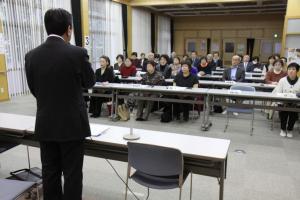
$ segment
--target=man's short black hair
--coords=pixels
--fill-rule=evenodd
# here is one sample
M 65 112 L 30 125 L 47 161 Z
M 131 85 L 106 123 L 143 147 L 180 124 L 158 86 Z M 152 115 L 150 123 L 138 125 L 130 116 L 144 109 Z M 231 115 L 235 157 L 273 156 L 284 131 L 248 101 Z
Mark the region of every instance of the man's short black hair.
M 294 62 L 290 63 L 287 67 L 287 69 L 294 67 L 295 68 L 296 68 L 297 73 L 298 72 L 300 67 L 299 64 L 298 64 Z
M 258 60 L 256 61 L 259 62 L 259 57 L 257 56 L 253 56 L 252 61 L 254 60 Z
M 284 59 L 286 64 L 287 61 L 287 58 L 285 57 L 280 57 L 280 59 Z
M 116 60 L 119 58 L 121 58 L 122 61 L 124 61 L 124 56 L 122 54 L 118 54 L 120 55 L 117 55 Z
M 131 56 L 136 56 L 137 58 L 137 55 L 138 57 L 137 52 L 133 52 L 132 51 Z
M 46 31 L 48 35 L 53 34 L 59 35 L 61 36 L 65 33 L 67 32 L 69 26 L 73 27 L 72 26 L 72 16 L 69 12 L 65 10 L 60 8 L 55 8 L 57 9 L 50 9 L 45 13 L 44 20 Z
M 163 58 L 167 61 L 168 64 L 169 60 L 169 56 L 167 54 L 164 54 L 160 55 L 159 61 L 162 57 Z
M 188 65 L 189 70 L 191 70 L 192 66 L 192 64 L 191 59 L 187 59 L 187 60 L 181 62 L 181 66 L 186 65 Z

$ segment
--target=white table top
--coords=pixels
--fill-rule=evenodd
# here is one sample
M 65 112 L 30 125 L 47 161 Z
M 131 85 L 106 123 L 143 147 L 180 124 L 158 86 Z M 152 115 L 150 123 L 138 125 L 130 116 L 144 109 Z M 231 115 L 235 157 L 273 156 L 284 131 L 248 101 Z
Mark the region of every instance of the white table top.
M 208 74 L 203 76 L 197 76 L 201 79 L 204 79 L 202 78 L 209 79 L 222 79 L 222 75 L 212 75 Z M 263 77 L 247 77 L 246 75 L 245 80 L 254 81 L 263 81 L 266 79 Z
M 240 85 L 247 86 L 251 86 L 256 88 L 260 88 L 273 89 L 277 86 L 275 85 L 269 84 L 253 83 L 237 82 L 233 82 L 217 81 L 203 80 L 199 80 L 199 84 L 206 85 L 224 86 Z
M 140 129 L 133 129 L 133 133 L 139 135 L 140 139 L 133 142 L 142 143 L 173 148 L 179 149 L 183 154 L 191 157 L 198 158 L 208 158 L 212 159 L 221 160 L 225 159 L 227 155 L 230 143 L 230 140 L 204 137 L 187 135 L 183 134 L 179 134 L 163 132 Z M 122 147 L 127 145 L 127 140 L 123 140 L 123 136 L 130 133 L 130 128 L 126 128 L 113 126 L 110 126 L 110 129 L 103 134 L 98 137 L 93 137 L 89 139 L 101 143 L 118 146 Z M 94 124 L 94 128 L 96 127 Z
M 93 87 L 96 88 L 114 89 L 125 90 L 140 91 L 153 92 L 172 93 L 176 91 L 176 93 L 195 94 L 202 94 L 206 93 L 208 89 L 206 88 L 190 88 L 175 86 L 153 86 L 137 84 L 130 84 L 114 83 L 111 83 L 107 84 L 97 84 Z
M 284 100 L 291 100 L 297 102 L 297 103 L 300 102 L 300 98 L 299 98 L 294 95 L 293 95 L 275 94 L 268 92 L 257 92 L 259 91 L 253 92 L 248 92 L 242 91 L 240 92 L 227 90 L 225 89 L 209 89 L 208 94 L 215 95 L 235 97 L 251 97 L 251 99 L 255 99 L 274 100 L 279 100 L 277 101 Z
M 20 133 L 22 133 L 27 129 L 35 126 L 35 117 L 31 116 L 22 115 L 5 113 L 0 113 L 0 130 L 5 130 L 12 131 Z
M 122 78 L 118 78 L 122 81 L 141 81 L 142 77 L 132 76 L 125 78 L 120 77 Z
M 133 129 L 133 133 L 139 135 L 140 139 L 134 142 L 143 143 L 179 149 L 184 155 L 196 158 L 207 158 L 219 160 L 221 159 L 225 159 L 227 155 L 230 143 L 230 141 L 225 139 L 220 139 L 188 135 L 146 130 L 142 129 Z M 95 142 L 112 145 L 118 146 L 122 146 L 126 147 L 127 141 L 123 139 L 123 136 L 130 133 L 130 129 L 128 128 L 98 124 L 90 124 L 92 135 L 96 135 L 99 134 L 99 136 L 93 136 L 91 138 L 87 138 L 87 140 L 92 140 Z M 26 132 L 29 134 L 34 134 L 34 127 L 35 117 L 20 115 L 16 115 L 4 113 L 0 113 L 0 129 L 4 128 L 8 128 L 11 130 Z M 22 120 L 22 123 L 15 123 L 20 120 Z M 6 120 L 1 120 L 4 118 Z

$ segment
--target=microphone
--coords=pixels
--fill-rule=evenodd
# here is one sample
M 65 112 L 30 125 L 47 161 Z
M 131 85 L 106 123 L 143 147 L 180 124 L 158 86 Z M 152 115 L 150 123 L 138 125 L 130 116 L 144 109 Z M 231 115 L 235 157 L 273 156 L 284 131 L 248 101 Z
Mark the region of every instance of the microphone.
M 130 131 L 130 133 L 123 136 L 123 139 L 128 140 L 132 140 L 130 141 L 135 140 L 141 139 L 140 138 L 140 136 L 136 134 L 133 133 L 133 129 L 131 126 Z

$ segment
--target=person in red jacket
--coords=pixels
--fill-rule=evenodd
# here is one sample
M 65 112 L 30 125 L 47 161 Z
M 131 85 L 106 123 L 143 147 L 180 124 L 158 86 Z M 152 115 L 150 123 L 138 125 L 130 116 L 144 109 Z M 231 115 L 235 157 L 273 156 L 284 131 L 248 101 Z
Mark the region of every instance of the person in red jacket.
M 136 74 L 136 66 L 133 65 L 131 60 L 130 58 L 126 58 L 125 62 L 125 66 L 122 66 L 120 70 L 121 76 L 124 77 L 135 76 Z

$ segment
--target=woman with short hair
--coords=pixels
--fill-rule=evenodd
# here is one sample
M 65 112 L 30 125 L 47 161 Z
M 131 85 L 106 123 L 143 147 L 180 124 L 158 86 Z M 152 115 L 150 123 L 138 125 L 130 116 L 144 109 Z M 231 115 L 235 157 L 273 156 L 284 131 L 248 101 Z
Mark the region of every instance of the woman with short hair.
M 296 63 L 290 63 L 287 68 L 287 76 L 281 79 L 276 87 L 273 91 L 273 93 L 291 93 L 296 94 L 300 92 L 300 81 L 297 75 L 300 66 Z M 287 111 L 279 111 L 279 113 L 281 124 L 281 129 L 280 136 L 285 137 L 291 138 L 293 137 L 293 133 L 292 133 L 294 126 L 294 125 L 298 118 L 298 114 L 297 112 Z M 295 107 L 298 105 L 293 105 L 293 103 L 289 103 L 286 105 L 278 105 L 282 107 L 286 106 L 291 107 Z

